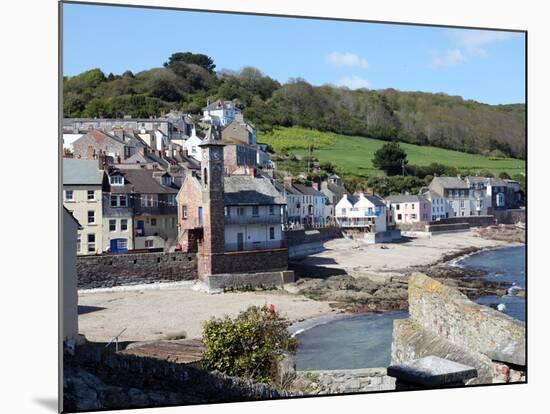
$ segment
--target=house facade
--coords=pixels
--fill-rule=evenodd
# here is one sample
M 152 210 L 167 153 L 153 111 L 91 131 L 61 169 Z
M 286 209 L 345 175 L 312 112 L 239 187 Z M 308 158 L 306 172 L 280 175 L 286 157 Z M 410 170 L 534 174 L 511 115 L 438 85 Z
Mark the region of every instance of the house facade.
M 399 195 L 395 196 L 391 196 L 386 199 L 393 215 L 394 222 L 397 224 L 404 223 L 409 223 L 428 222 L 432 221 L 432 206 L 430 200 L 423 196 L 419 195 Z
M 97 160 L 88 160 L 65 158 L 63 161 L 63 205 L 74 217 L 80 224 L 82 228 L 78 231 L 77 240 L 77 254 L 86 255 L 101 253 L 103 250 L 103 225 L 102 190 L 104 179 L 104 171 L 100 169 Z
M 430 201 L 431 207 L 431 221 L 437 221 L 448 217 L 447 206 L 447 201 L 444 197 L 433 191 L 429 191 L 426 187 L 426 190 L 421 192 L 420 194 Z
M 73 142 L 73 150 L 74 158 L 87 159 L 97 159 L 101 153 L 114 159 L 125 159 L 133 154 L 132 148 L 126 144 L 122 138 L 116 136 L 97 129 L 92 128 L 85 134 Z
M 327 180 L 321 182 L 320 190 L 326 197 L 325 213 L 324 213 L 326 222 L 330 222 L 333 221 L 335 216 L 335 207 L 337 204 L 347 192 L 345 188 L 342 183 L 341 179 L 338 175 L 334 174 L 328 177 Z
M 387 209 L 386 205 L 382 199 L 374 195 L 366 195 L 362 193 L 352 195 L 344 194 L 341 200 L 336 204 L 335 211 L 336 222 L 343 228 L 350 229 L 356 229 L 365 232 L 372 233 L 385 232 L 387 229 Z
M 325 224 L 325 214 L 326 196 L 315 187 L 297 183 L 293 186 L 302 194 L 301 213 L 301 223 L 306 226 L 319 225 Z
M 171 174 L 163 171 L 155 171 L 146 169 L 130 170 L 112 168 L 108 174 L 108 184 L 104 192 L 103 207 L 104 247 L 105 251 L 116 252 L 122 252 L 134 249 L 168 248 L 175 245 L 177 236 L 177 215 L 176 196 L 178 189 Z
M 460 217 L 473 215 L 472 205 L 470 195 L 470 187 L 467 182 L 459 177 L 434 177 L 429 186 L 429 190 L 432 191 L 446 199 L 446 204 L 448 217 Z
M 203 108 L 203 116 L 202 121 L 209 123 L 215 126 L 225 126 L 230 124 L 235 118 L 236 114 L 240 112 L 235 106 L 233 102 L 229 101 L 218 100 L 210 104 Z

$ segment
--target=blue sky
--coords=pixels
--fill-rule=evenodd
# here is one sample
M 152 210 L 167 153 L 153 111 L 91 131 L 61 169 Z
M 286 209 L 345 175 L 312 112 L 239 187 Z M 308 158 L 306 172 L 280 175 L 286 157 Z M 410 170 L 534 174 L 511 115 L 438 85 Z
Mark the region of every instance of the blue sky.
M 173 52 L 188 51 L 207 54 L 214 59 L 217 69 L 238 69 L 249 64 L 281 82 L 300 77 L 315 85 L 332 84 L 352 88 L 367 87 L 371 89 L 393 88 L 406 91 L 442 92 L 491 104 L 524 103 L 525 89 L 525 59 L 524 34 L 520 33 L 383 24 L 240 15 L 71 4 L 64 4 L 64 74 L 70 76 L 98 66 L 106 73 L 120 74 L 128 69 L 135 72 L 161 66 Z

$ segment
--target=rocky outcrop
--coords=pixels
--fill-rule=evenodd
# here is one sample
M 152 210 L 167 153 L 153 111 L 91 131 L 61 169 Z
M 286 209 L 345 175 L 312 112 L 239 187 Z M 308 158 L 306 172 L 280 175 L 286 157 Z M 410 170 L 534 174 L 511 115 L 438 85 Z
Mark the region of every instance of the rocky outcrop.
M 445 285 L 418 272 L 410 276 L 408 289 L 409 309 L 410 318 L 394 321 L 392 349 L 392 364 L 403 362 L 432 355 L 474 367 L 478 370 L 478 377 L 469 383 L 484 383 L 521 381 L 525 370 L 525 324 L 493 309 L 473 303 L 456 289 Z

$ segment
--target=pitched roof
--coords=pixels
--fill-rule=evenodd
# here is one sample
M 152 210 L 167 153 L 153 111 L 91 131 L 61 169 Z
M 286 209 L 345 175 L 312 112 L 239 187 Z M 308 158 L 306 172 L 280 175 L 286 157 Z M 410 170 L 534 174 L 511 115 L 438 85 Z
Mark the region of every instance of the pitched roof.
M 394 195 L 396 196 L 392 196 L 386 197 L 387 201 L 394 203 L 413 202 L 423 202 L 428 201 L 425 196 L 419 195 Z
M 375 195 L 364 195 L 363 193 L 363 197 L 372 203 L 373 205 L 378 206 L 385 206 L 385 204 L 383 200 L 379 197 Z M 353 205 L 355 205 L 360 199 L 361 194 L 355 194 L 351 195 L 348 195 L 347 198 L 352 204 Z
M 84 135 L 86 135 L 94 139 L 97 143 L 101 143 L 107 139 L 111 139 L 117 141 L 118 143 L 125 144 L 124 140 L 113 134 L 110 134 L 104 131 L 97 129 L 91 129 Z
M 276 181 L 272 183 L 280 194 L 283 194 L 283 191 L 289 194 L 294 195 L 302 195 L 302 193 L 297 189 L 293 186 L 284 186 L 284 185 Z
M 234 106 L 233 102 L 229 101 L 218 100 L 210 104 L 203 108 L 203 111 L 208 110 L 212 110 L 221 109 L 225 108 L 226 105 Z
M 303 184 L 295 183 L 297 184 L 293 184 L 294 187 L 303 194 L 305 195 L 320 196 L 325 197 L 324 193 L 321 192 L 310 186 L 307 186 Z
M 99 165 L 97 160 L 84 160 L 80 159 L 64 158 L 63 161 L 63 185 L 102 185 L 104 171 L 99 169 Z
M 432 181 L 432 183 L 438 182 L 443 188 L 456 189 L 469 189 L 468 185 L 465 181 L 460 178 L 456 177 L 446 177 L 440 176 L 442 177 L 434 177 Z
M 126 170 L 118 170 L 124 176 L 125 184 L 120 186 L 118 185 L 111 185 L 111 192 L 114 193 L 133 193 L 131 192 L 146 194 L 175 194 L 178 192 L 178 188 L 174 183 L 170 186 L 162 186 L 153 176 L 154 171 L 146 169 L 130 169 Z
M 248 176 L 230 176 L 224 178 L 224 201 L 225 205 L 276 205 L 285 204 L 284 200 L 271 181 L 265 178 L 259 178 Z

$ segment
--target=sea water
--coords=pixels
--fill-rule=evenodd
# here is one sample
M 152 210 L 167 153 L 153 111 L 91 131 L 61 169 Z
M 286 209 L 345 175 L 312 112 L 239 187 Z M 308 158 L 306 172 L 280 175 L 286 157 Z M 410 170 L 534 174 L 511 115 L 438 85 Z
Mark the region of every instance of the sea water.
M 464 268 L 484 270 L 488 274 L 482 278 L 514 286 L 509 290 L 509 294 L 504 296 L 486 296 L 479 298 L 476 302 L 483 305 L 495 307 L 501 305 L 502 312 L 522 321 L 525 321 L 526 302 L 524 297 L 514 296 L 518 289 L 525 289 L 526 283 L 525 261 L 526 247 L 523 245 L 492 250 L 471 255 L 457 262 L 458 265 Z

